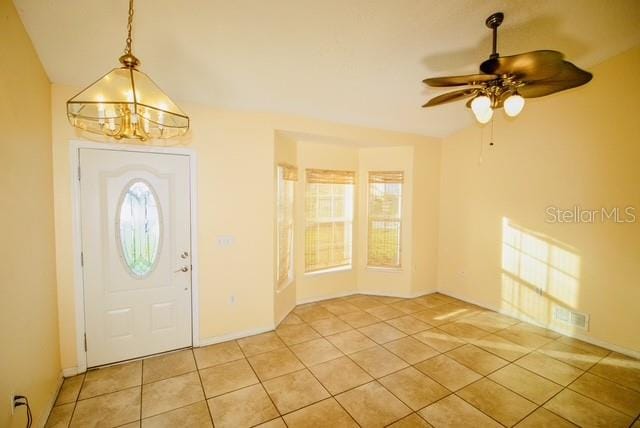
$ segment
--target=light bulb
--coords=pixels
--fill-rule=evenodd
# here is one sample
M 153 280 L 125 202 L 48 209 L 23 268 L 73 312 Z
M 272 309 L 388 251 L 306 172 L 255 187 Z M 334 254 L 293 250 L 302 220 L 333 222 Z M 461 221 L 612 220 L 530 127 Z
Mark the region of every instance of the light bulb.
M 506 99 L 504 103 L 504 108 L 505 112 L 508 116 L 513 117 L 517 116 L 522 110 L 524 106 L 525 102 L 524 98 L 518 94 L 513 94 Z
M 487 114 L 486 113 L 487 110 L 491 110 L 491 101 L 489 97 L 485 95 L 480 95 L 473 99 L 471 104 L 471 108 L 474 113 L 477 117 L 483 113 Z
M 488 123 L 491 119 L 493 115 L 493 111 L 490 107 L 486 110 L 482 111 L 478 114 L 474 114 L 479 123 L 484 124 Z

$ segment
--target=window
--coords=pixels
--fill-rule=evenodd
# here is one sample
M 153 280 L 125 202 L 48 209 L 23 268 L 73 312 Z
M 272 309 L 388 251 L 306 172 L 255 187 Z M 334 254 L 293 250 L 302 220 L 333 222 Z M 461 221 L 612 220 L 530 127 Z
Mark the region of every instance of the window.
M 118 225 L 117 231 L 120 244 L 121 255 L 125 264 L 131 275 L 138 279 L 150 274 L 155 266 L 160 247 L 160 214 L 157 199 L 149 184 L 141 180 L 136 180 L 128 185 L 124 190 L 120 198 L 117 221 Z
M 293 265 L 294 213 L 294 184 L 297 179 L 297 168 L 287 165 L 279 165 L 277 168 L 277 272 L 277 287 L 281 288 L 289 284 L 293 279 Z
M 305 239 L 305 272 L 311 272 L 344 266 L 350 266 L 352 261 L 352 238 L 355 172 L 351 171 L 339 171 L 306 169 L 306 185 L 305 216 L 306 220 Z
M 403 172 L 369 172 L 368 211 L 368 224 L 367 265 L 374 267 L 397 268 L 401 267 L 401 216 Z

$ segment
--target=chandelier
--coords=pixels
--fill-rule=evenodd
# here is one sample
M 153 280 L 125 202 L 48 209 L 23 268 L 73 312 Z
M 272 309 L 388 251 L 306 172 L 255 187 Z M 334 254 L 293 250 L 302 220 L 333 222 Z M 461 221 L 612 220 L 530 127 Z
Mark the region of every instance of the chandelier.
M 133 0 L 129 0 L 129 9 L 125 53 L 118 59 L 123 67 L 115 68 L 88 87 L 67 101 L 67 115 L 71 125 L 85 131 L 118 139 L 137 139 L 143 141 L 151 139 L 165 139 L 183 135 L 189 130 L 189 117 L 144 73 L 137 69 L 141 62 L 132 54 L 132 25 L 134 12 Z

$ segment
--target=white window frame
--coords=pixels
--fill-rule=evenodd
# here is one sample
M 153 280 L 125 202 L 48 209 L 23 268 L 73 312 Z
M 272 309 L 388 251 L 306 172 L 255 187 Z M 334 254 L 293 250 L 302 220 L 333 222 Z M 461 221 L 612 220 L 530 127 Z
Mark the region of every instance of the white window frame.
M 284 167 L 277 166 L 276 223 L 276 285 L 277 291 L 282 290 L 295 281 L 295 253 L 295 215 L 294 211 L 295 207 L 295 182 L 293 181 L 284 179 Z M 286 278 L 279 278 L 280 270 L 280 229 L 281 225 L 279 212 L 281 201 L 281 197 L 284 186 L 291 186 L 292 199 L 291 206 L 290 233 L 289 269 Z
M 367 182 L 367 188 L 366 192 L 367 196 L 366 205 L 367 214 L 366 225 L 366 268 L 370 270 L 399 271 L 403 271 L 402 254 L 402 245 L 403 243 L 402 236 L 404 217 L 404 209 L 403 211 L 405 187 L 404 186 L 405 183 L 399 183 L 401 186 L 400 197 L 399 216 L 398 220 L 399 226 L 398 249 L 398 266 L 387 266 L 371 265 L 369 260 L 369 238 L 370 222 L 376 220 L 371 217 L 370 208 L 371 186 L 378 183 L 371 183 Z
M 354 225 L 355 195 L 355 184 L 325 184 L 331 186 L 331 194 L 332 212 L 334 211 L 335 197 L 335 186 L 346 186 L 344 195 L 345 207 L 345 216 L 341 217 L 315 217 L 313 221 L 307 218 L 305 208 L 305 251 L 306 249 L 306 232 L 308 227 L 312 225 L 343 223 L 348 224 L 349 234 L 345 233 L 344 240 L 345 247 L 349 239 L 351 242 L 349 249 L 349 263 L 337 265 L 328 266 L 324 268 L 311 270 L 307 270 L 305 261 L 305 275 L 312 275 L 321 273 L 338 272 L 351 270 L 353 265 L 353 231 Z M 305 202 L 308 197 L 308 190 L 310 185 L 323 185 L 318 183 L 305 183 Z M 319 207 L 319 192 L 316 192 L 316 207 Z M 347 202 L 351 202 L 347 210 Z

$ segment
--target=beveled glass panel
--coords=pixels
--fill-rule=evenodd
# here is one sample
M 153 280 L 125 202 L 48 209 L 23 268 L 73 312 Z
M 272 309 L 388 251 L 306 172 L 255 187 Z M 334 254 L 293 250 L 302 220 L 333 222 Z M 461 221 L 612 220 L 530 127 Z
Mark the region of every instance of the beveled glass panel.
M 72 125 L 89 132 L 121 138 L 132 138 L 132 129 L 137 128 L 137 134 L 145 139 L 154 138 L 170 138 L 186 134 L 189 127 L 189 119 L 179 107 L 145 74 L 135 69 L 115 68 L 68 101 L 67 106 L 67 116 Z
M 161 243 L 160 211 L 157 199 L 154 192 L 146 181 L 139 180 L 131 183 L 124 191 L 120 201 L 120 205 L 117 211 L 119 215 L 118 221 L 119 225 L 118 229 L 121 252 L 124 263 L 131 274 L 135 277 L 144 277 L 151 273 L 155 267 Z

